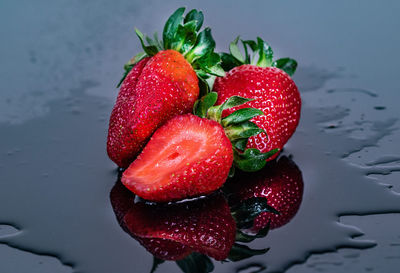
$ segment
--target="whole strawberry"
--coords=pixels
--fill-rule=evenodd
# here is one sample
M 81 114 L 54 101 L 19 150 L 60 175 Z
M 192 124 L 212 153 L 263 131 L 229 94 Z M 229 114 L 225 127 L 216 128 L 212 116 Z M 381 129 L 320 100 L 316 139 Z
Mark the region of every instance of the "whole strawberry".
M 213 106 L 217 98 L 216 92 L 211 92 L 196 103 L 195 112 L 198 116 L 188 114 L 174 117 L 156 131 L 137 159 L 123 173 L 121 181 L 126 187 L 139 196 L 148 200 L 160 202 L 172 201 L 211 193 L 222 186 L 226 180 L 233 164 L 244 171 L 257 171 L 263 167 L 267 158 L 276 152 L 276 150 L 261 154 L 257 149 L 247 149 L 243 152 L 237 150 L 233 145 L 240 141 L 263 131 L 248 120 L 263 113 L 259 109 L 248 108 L 236 111 L 224 118 L 221 115 L 224 110 L 246 103 L 249 99 L 234 96 L 219 106 Z
M 277 162 L 273 161 L 268 164 L 266 168 L 259 172 L 250 174 L 246 173 L 239 173 L 227 184 L 227 188 L 232 195 L 232 199 L 237 202 L 242 202 L 247 199 L 257 197 L 261 197 L 266 198 L 268 205 L 277 210 L 279 214 L 268 212 L 263 212 L 254 219 L 254 224 L 251 230 L 257 232 L 268 225 L 272 229 L 280 227 L 288 223 L 296 214 L 302 201 L 303 191 L 303 181 L 301 172 L 295 163 L 287 157 L 283 156 Z
M 199 95 L 199 78 L 201 86 L 205 86 L 205 79 L 211 75 L 224 75 L 224 71 L 219 65 L 220 59 L 219 55 L 213 52 L 215 45 L 209 27 L 198 33 L 203 23 L 203 13 L 193 9 L 183 18 L 184 8 L 180 8 L 169 18 L 164 28 L 162 42 L 158 41 L 157 34 L 153 39 L 146 37 L 137 29 L 136 32 L 141 41 L 144 51 L 131 60 L 125 67 L 126 72 L 120 83 L 121 87 L 110 118 L 107 143 L 107 151 L 110 158 L 120 167 L 127 168 L 142 149 L 156 129 L 174 116 L 191 112 L 193 106 Z M 146 46 L 144 40 L 148 42 Z
M 267 132 L 249 138 L 248 143 L 242 143 L 242 147 L 257 148 L 262 152 L 266 152 L 273 149 L 277 149 L 281 150 L 285 144 L 293 134 L 299 122 L 301 109 L 301 99 L 296 85 L 290 76 L 294 73 L 297 66 L 296 61 L 288 58 L 284 58 L 273 62 L 273 52 L 269 45 L 260 38 L 256 41 L 242 41 L 245 51 L 245 58 L 241 53 L 237 45 L 238 39 L 231 43 L 230 48 L 230 54 L 223 53 L 221 56 L 223 61 L 222 64 L 225 70 L 229 71 L 225 76 L 216 78 L 213 89 L 218 93 L 218 99 L 217 104 L 223 103 L 228 98 L 234 95 L 255 99 L 238 108 L 253 107 L 263 111 L 264 115 L 253 118 L 252 121 Z M 254 57 L 251 62 L 248 52 L 248 46 L 260 56 L 257 62 Z M 276 157 L 279 153 L 268 159 L 270 160 Z M 226 114 L 238 109 L 231 109 Z

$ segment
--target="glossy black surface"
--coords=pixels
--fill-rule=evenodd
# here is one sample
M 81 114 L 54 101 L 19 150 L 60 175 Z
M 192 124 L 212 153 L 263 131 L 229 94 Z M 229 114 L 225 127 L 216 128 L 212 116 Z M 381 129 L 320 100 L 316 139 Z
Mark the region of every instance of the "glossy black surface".
M 149 272 L 153 257 L 120 228 L 112 210 L 108 195 L 118 177 L 114 165 L 106 156 L 105 145 L 108 117 L 118 91 L 115 86 L 122 72 L 122 65 L 139 49 L 139 43 L 133 32 L 134 25 L 146 33 L 162 29 L 163 22 L 173 10 L 183 5 L 204 10 L 205 24 L 211 26 L 219 50 L 225 50 L 229 42 L 239 34 L 246 38 L 262 37 L 270 43 L 279 57 L 290 56 L 300 63 L 294 78 L 302 94 L 303 108 L 300 126 L 283 153 L 291 156 L 302 171 L 304 182 L 303 201 L 299 211 L 292 221 L 251 244 L 257 248 L 270 247 L 270 252 L 239 263 L 215 263 L 215 272 L 253 272 L 266 266 L 266 272 L 397 272 L 400 265 L 399 246 L 400 203 L 399 186 L 400 153 L 398 65 L 400 58 L 398 51 L 400 20 L 397 15 L 400 7 L 397 1 L 269 1 L 239 2 L 233 5 L 231 1 L 144 1 L 17 1 L 5 0 L 0 3 L 1 64 L 0 69 L 0 243 L 0 272 L 97 272 Z M 179 270 L 173 262 L 160 265 L 160 272 L 175 272 Z M 313 255 L 306 261 L 310 254 L 335 251 L 339 247 L 362 249 L 358 250 L 344 249 L 332 254 Z M 355 238 L 364 232 L 366 236 Z

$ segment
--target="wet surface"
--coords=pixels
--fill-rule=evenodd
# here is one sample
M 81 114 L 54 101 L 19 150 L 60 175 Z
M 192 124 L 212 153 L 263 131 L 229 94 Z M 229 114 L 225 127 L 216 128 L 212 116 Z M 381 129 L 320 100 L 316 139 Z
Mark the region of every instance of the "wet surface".
M 116 166 L 106 157 L 105 146 L 108 119 L 117 91 L 114 87 L 122 72 L 122 64 L 134 54 L 138 44 L 132 30 L 133 25 L 148 33 L 161 28 L 165 17 L 183 3 L 176 1 L 165 8 L 160 1 L 149 1 L 147 6 L 131 1 L 122 1 L 114 5 L 104 1 L 83 4 L 78 1 L 39 1 L 35 4 L 7 1 L 0 4 L 1 19 L 14 27 L 1 26 L 0 32 L 9 42 L 0 45 L 3 62 L 0 77 L 3 86 L 0 101 L 0 243 L 0 271 L 8 273 L 19 272 L 149 272 L 153 256 L 120 228 L 109 199 L 109 194 L 117 179 Z M 396 272 L 400 264 L 399 249 L 400 199 L 400 164 L 398 90 L 396 64 L 400 62 L 396 46 L 400 38 L 393 34 L 400 25 L 395 13 L 400 7 L 398 3 L 388 1 L 385 7 L 374 7 L 373 2 L 360 10 L 358 5 L 340 1 L 324 5 L 317 1 L 304 5 L 292 2 L 292 9 L 283 4 L 270 4 L 258 9 L 248 6 L 228 8 L 225 2 L 202 1 L 192 5 L 205 11 L 206 24 L 212 26 L 220 50 L 238 33 L 249 38 L 259 35 L 268 40 L 279 55 L 288 55 L 298 60 L 300 65 L 294 78 L 302 94 L 303 109 L 300 127 L 285 149 L 302 172 L 304 187 L 302 203 L 295 217 L 287 224 L 270 232 L 267 237 L 256 240 L 249 245 L 255 248 L 271 247 L 268 252 L 237 263 L 214 263 L 215 272 L 352 272 Z M 160 265 L 160 272 L 177 272 L 176 263 L 170 262 Z M 15 18 L 23 13 L 30 24 Z M 265 17 L 265 10 L 273 10 L 269 17 Z M 243 15 L 249 24 L 242 24 Z M 345 247 L 335 253 L 324 254 Z

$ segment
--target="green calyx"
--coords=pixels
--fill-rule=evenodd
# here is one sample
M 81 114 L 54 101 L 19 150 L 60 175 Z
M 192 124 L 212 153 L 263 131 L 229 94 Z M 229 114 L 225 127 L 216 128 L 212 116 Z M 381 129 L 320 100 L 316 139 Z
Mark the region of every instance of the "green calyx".
M 201 30 L 204 17 L 202 12 L 194 9 L 190 11 L 184 16 L 185 7 L 181 7 L 172 14 L 167 21 L 164 27 L 162 37 L 162 41 L 159 40 L 156 32 L 151 38 L 143 34 L 135 27 L 135 31 L 141 43 L 144 52 L 139 54 L 139 57 L 134 57 L 134 62 L 130 61 L 124 66 L 125 72 L 124 76 L 118 85 L 118 87 L 135 64 L 143 58 L 153 56 L 163 50 L 171 49 L 180 52 L 192 66 L 196 72 L 202 84 L 207 84 L 205 89 L 210 90 L 206 80 L 211 77 L 220 76 L 224 76 L 225 72 L 220 64 L 221 60 L 220 55 L 214 52 L 215 46 L 215 42 L 211 34 L 211 29 L 207 27 Z
M 297 67 L 297 63 L 294 59 L 288 58 L 283 58 L 273 61 L 273 51 L 269 44 L 263 40 L 258 36 L 256 41 L 252 40 L 240 40 L 243 46 L 244 56 L 238 46 L 239 38 L 238 36 L 234 41 L 230 43 L 229 50 L 230 53 L 220 53 L 221 58 L 222 62 L 221 65 L 226 72 L 237 66 L 245 64 L 250 64 L 255 65 L 261 67 L 276 67 L 284 71 L 291 76 L 294 74 Z M 250 49 L 253 52 L 250 55 Z
M 211 92 L 196 101 L 193 112 L 199 117 L 211 119 L 221 124 L 224 129 L 226 134 L 231 141 L 234 154 L 234 162 L 229 176 L 233 176 L 235 167 L 247 172 L 254 172 L 263 168 L 266 164 L 266 160 L 277 152 L 278 152 L 278 148 L 262 154 L 258 149 L 252 148 L 245 149 L 249 138 L 260 133 L 266 133 L 263 129 L 259 128 L 256 124 L 250 121 L 252 118 L 264 114 L 261 110 L 253 108 L 246 108 L 240 109 L 223 118 L 222 114 L 224 110 L 245 104 L 253 99 L 244 98 L 239 96 L 233 96 L 226 100 L 223 104 L 214 106 L 217 100 L 217 92 Z

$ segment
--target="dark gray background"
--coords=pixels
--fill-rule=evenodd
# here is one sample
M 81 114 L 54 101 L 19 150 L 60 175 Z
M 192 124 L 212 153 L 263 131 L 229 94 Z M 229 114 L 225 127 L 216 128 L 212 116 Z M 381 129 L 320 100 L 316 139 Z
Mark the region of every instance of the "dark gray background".
M 340 219 L 342 223 L 360 228 L 378 246 L 365 250 L 342 249 L 338 252 L 311 256 L 306 263 L 292 267 L 288 272 L 397 272 L 400 265 L 399 214 L 380 214 L 400 210 L 400 204 L 394 195 L 387 199 L 379 190 L 386 191 L 386 187 L 364 188 L 355 182 L 358 178 L 366 183 L 385 183 L 393 185 L 392 191 L 399 191 L 398 158 L 400 152 L 398 123 L 400 90 L 398 85 L 400 6 L 398 1 L 156 1 L 95 1 L 61 0 L 18 1 L 2 0 L 0 4 L 0 87 L 0 225 L 0 239 L 7 243 L 0 245 L 0 272 L 71 272 L 71 268 L 62 264 L 77 266 L 79 272 L 99 272 L 100 267 L 107 272 L 123 272 L 146 272 L 150 265 L 150 256 L 136 244 L 134 254 L 120 251 L 119 245 L 130 239 L 122 233 L 114 238 L 110 234 L 120 233 L 106 197 L 115 180 L 114 165 L 105 156 L 105 138 L 109 113 L 118 91 L 115 86 L 122 72 L 122 65 L 140 49 L 133 26 L 145 33 L 161 32 L 165 19 L 179 6 L 202 9 L 205 14 L 205 25 L 212 27 L 218 50 L 226 50 L 228 45 L 238 34 L 249 40 L 259 35 L 270 43 L 278 57 L 290 56 L 298 61 L 299 69 L 294 78 L 299 86 L 304 103 L 302 123 L 296 135 L 287 147 L 287 153 L 292 153 L 305 178 L 305 208 L 310 207 L 316 211 L 301 212 L 289 227 L 277 230 L 266 244 L 272 245 L 270 255 L 265 258 L 271 269 L 285 269 L 294 262 L 302 262 L 310 252 L 334 250 L 341 239 L 352 233 L 339 231 L 342 225 L 336 222 L 341 214 L 377 214 L 372 216 L 347 216 Z M 335 180 L 335 167 L 342 167 L 336 171 L 345 174 L 352 166 L 358 170 L 340 177 L 341 184 L 330 194 L 313 184 L 326 174 L 325 180 Z M 375 181 L 364 179 L 368 164 L 381 158 L 391 158 L 386 165 L 379 164 L 377 173 L 387 175 L 374 175 Z M 326 245 L 313 243 L 305 244 L 319 229 L 334 239 L 326 241 Z M 314 215 L 327 215 L 327 223 L 332 229 L 322 229 L 317 221 L 303 220 Z M 329 195 L 344 193 L 325 204 L 326 197 L 318 199 L 318 193 Z M 290 230 L 309 230 L 308 237 L 297 235 Z M 218 272 L 231 272 L 235 266 L 217 267 Z M 340 125 L 333 133 L 325 128 L 331 124 Z M 358 203 L 372 204 L 367 208 L 356 207 Z M 308 155 L 316 150 L 326 157 Z M 171 262 L 164 269 L 176 270 Z M 345 182 L 352 190 L 347 196 Z M 385 110 L 377 111 L 376 106 L 384 106 Z M 289 243 L 290 233 L 296 238 Z M 324 213 L 319 206 L 329 208 Z M 347 206 L 338 208 L 339 202 Z

